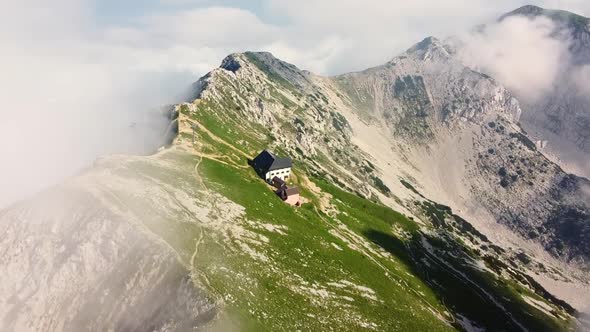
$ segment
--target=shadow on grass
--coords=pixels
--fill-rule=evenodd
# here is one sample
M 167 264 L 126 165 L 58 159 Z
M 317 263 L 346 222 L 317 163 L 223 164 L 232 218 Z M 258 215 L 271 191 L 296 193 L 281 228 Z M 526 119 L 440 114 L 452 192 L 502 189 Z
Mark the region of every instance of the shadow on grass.
M 523 327 L 531 331 L 555 331 L 562 330 L 566 327 L 561 325 L 557 321 L 526 304 L 516 290 L 489 273 L 480 271 L 472 266 L 474 262 L 466 263 L 465 259 L 471 259 L 460 245 L 450 244 L 436 238 L 428 238 L 423 234 L 417 233 L 407 242 L 402 241 L 392 235 L 380 231 L 370 230 L 364 233 L 367 238 L 402 261 L 412 270 L 413 274 L 422 279 L 432 290 L 436 295 L 439 301 L 451 310 L 457 319 L 459 314 L 466 317 L 480 327 L 493 331 L 522 331 Z M 430 253 L 422 243 L 422 236 L 433 248 Z M 459 324 L 455 322 L 454 327 L 462 329 Z

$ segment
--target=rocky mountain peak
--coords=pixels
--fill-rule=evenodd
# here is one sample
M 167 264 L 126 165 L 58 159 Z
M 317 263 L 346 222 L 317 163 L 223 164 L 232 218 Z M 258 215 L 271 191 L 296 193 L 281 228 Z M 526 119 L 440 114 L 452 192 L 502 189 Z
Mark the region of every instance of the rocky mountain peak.
M 421 60 L 425 61 L 432 60 L 445 60 L 450 58 L 450 51 L 448 47 L 440 40 L 436 38 L 431 36 L 426 38 L 409 49 L 406 52 L 407 55 L 414 56 Z
M 269 52 L 254 52 L 249 51 L 242 53 L 237 53 L 229 55 L 222 61 L 221 68 L 235 73 L 244 66 L 251 65 L 275 80 L 282 82 L 288 85 L 293 85 L 299 88 L 306 88 L 311 84 L 310 79 L 310 73 L 302 70 L 295 66 L 279 59 Z
M 560 10 L 547 9 L 532 5 L 526 5 L 504 15 L 500 17 L 499 22 L 509 17 L 518 16 L 524 16 L 530 18 L 545 17 L 550 19 L 561 26 L 570 29 L 572 29 L 574 34 L 584 32 L 588 33 L 590 30 L 590 18 L 585 17 L 568 11 Z
M 221 63 L 220 68 L 233 72 L 235 72 L 241 68 L 243 64 L 243 62 L 240 58 L 240 54 L 238 53 L 233 53 L 224 58 Z
M 504 15 L 501 19 L 502 19 L 509 16 L 514 16 L 518 15 L 525 16 L 537 16 L 542 15 L 545 10 L 545 9 L 538 6 L 532 5 L 525 5 L 523 6 L 518 8 Z

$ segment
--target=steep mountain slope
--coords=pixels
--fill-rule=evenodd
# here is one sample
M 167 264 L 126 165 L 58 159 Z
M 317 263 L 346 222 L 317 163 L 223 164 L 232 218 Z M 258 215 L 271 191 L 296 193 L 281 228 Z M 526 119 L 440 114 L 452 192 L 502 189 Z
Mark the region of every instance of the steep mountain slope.
M 523 16 L 532 19 L 540 17 L 550 18 L 556 25 L 556 29 L 553 33 L 556 38 L 570 39 L 569 49 L 573 57 L 573 65 L 580 65 L 588 64 L 590 61 L 590 18 L 585 17 L 574 13 L 560 10 L 545 9 L 537 6 L 526 5 L 502 16 L 499 20 L 501 21 L 514 16 Z
M 430 37 L 386 65 L 363 72 L 336 77 L 336 81 L 349 96 L 352 110 L 386 126 L 392 132 L 394 143 L 420 148 L 420 144 L 432 151 L 444 149 L 450 136 L 462 142 L 462 153 L 454 156 L 457 160 L 445 163 L 445 159 L 434 152 L 423 167 L 418 166 L 422 174 L 418 182 L 430 180 L 444 185 L 446 181 L 456 189 L 443 189 L 440 200 L 449 202 L 452 206 L 465 207 L 467 215 L 477 217 L 468 210 L 482 206 L 498 220 L 526 238 L 538 240 L 555 255 L 570 260 L 576 260 L 584 264 L 590 252 L 585 240 L 590 235 L 589 202 L 588 190 L 590 182 L 586 179 L 568 175 L 541 154 L 518 124 L 521 111 L 518 103 L 507 90 L 492 79 L 462 66 L 441 42 Z M 446 179 L 452 171 L 443 169 L 449 166 L 463 169 L 451 182 Z M 423 185 L 427 192 L 433 185 Z M 408 157 L 411 163 L 416 161 L 416 157 Z M 459 195 L 453 195 L 454 190 L 459 191 Z M 370 101 L 362 106 L 362 101 Z
M 481 205 L 476 197 L 482 193 L 474 190 L 485 184 L 500 189 L 503 178 L 478 158 L 478 152 L 488 152 L 490 146 L 502 146 L 497 155 L 508 158 L 508 153 L 549 162 L 530 146 L 530 142 L 515 123 L 520 113 L 517 101 L 503 88 L 492 79 L 461 66 L 437 40 L 429 38 L 387 65 L 364 72 L 332 78 L 319 77 L 276 59 L 267 53 L 234 54 L 224 60 L 221 67 L 211 72 L 196 84 L 200 89 L 194 102 L 177 106 L 179 121 L 179 144 L 194 147 L 205 156 L 235 167 L 243 163 L 244 156 L 249 156 L 266 147 L 295 157 L 297 166 L 309 176 L 328 180 L 343 189 L 385 204 L 411 215 L 424 226 L 428 233 L 453 247 L 460 243 L 465 243 L 498 274 L 509 279 L 534 281 L 511 275 L 533 270 L 564 283 L 576 283 L 553 268 L 546 270 L 543 263 L 526 258 L 523 270 L 500 263 L 528 256 L 524 253 L 496 248 L 486 236 L 476 231 L 463 219 L 453 214 L 449 208 L 432 202 L 423 196 L 455 196 L 463 200 L 454 206 L 465 207 L 465 201 L 479 208 L 492 210 L 494 196 L 490 197 L 489 206 Z M 454 185 L 460 193 L 451 193 L 443 187 L 449 176 L 440 161 L 443 148 L 452 138 L 469 142 L 453 155 L 453 167 L 465 169 L 455 174 Z M 527 184 L 521 187 L 506 173 L 506 180 L 515 192 L 532 197 L 536 195 Z M 565 173 L 540 175 L 540 181 L 549 181 Z M 527 210 L 523 207 L 501 202 L 500 208 Z M 427 250 L 429 246 L 417 239 L 415 250 Z M 375 239 L 383 248 L 391 248 L 389 240 L 380 241 Z M 437 292 L 445 292 L 431 279 L 429 283 Z M 558 238 L 553 229 L 548 227 L 548 238 Z M 333 211 L 320 204 L 318 208 L 333 216 Z M 529 225 L 515 224 L 514 229 L 525 229 Z M 372 230 L 362 232 L 371 239 Z M 416 263 L 414 251 L 409 261 Z M 420 271 L 426 266 L 418 263 Z M 228 144 L 218 144 L 220 139 Z
M 353 102 L 352 106 L 356 112 L 365 112 L 377 119 L 383 118 L 395 137 L 409 137 L 410 143 L 414 142 L 418 133 L 427 138 L 432 138 L 439 123 L 453 124 L 458 120 L 480 123 L 496 115 L 501 115 L 512 121 L 517 121 L 520 115 L 520 109 L 517 101 L 510 95 L 508 91 L 484 75 L 468 69 L 450 55 L 452 50 L 435 38 L 430 37 L 417 44 L 403 55 L 392 60 L 385 65 L 367 70 L 363 72 L 343 75 L 335 78 L 338 83 L 347 93 Z
M 559 40 L 568 45 L 568 53 L 562 61 L 562 67 L 551 91 L 539 100 L 527 101 L 523 106 L 524 110 L 522 120 L 524 125 L 540 139 L 549 141 L 549 151 L 555 154 L 563 160 L 574 164 L 581 174 L 588 176 L 590 168 L 590 99 L 587 87 L 590 83 L 590 19 L 576 14 L 564 11 L 543 9 L 535 6 L 525 6 L 503 16 L 501 20 L 515 16 L 521 16 L 533 19 L 541 17 L 550 19 L 555 25 L 554 31 L 550 37 Z

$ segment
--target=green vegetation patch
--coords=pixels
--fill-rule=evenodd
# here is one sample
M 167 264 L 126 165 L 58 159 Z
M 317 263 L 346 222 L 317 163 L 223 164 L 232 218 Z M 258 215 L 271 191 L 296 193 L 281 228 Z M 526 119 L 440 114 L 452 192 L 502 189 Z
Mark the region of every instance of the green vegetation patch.
M 521 133 L 517 132 L 513 132 L 515 133 L 510 133 L 510 137 L 515 138 L 528 148 L 528 149 L 532 151 L 536 151 L 536 146 L 534 142 L 533 142 L 526 136 Z
M 319 211 L 318 202 L 307 189 L 302 192 L 314 201 L 299 208 L 290 207 L 279 200 L 265 183 L 250 170 L 231 167 L 204 158 L 198 169 L 204 177 L 208 186 L 245 208 L 245 218 L 258 224 L 272 224 L 285 230 L 283 234 L 251 228 L 266 237 L 270 242 L 255 249 L 270 259 L 262 263 L 243 253 L 225 249 L 223 265 L 231 265 L 232 274 L 247 276 L 249 282 L 228 279 L 225 274 L 206 266 L 208 280 L 221 295 L 236 300 L 230 304 L 231 311 L 238 314 L 241 320 L 252 321 L 251 325 L 266 330 L 281 330 L 299 328 L 306 330 L 344 329 L 349 330 L 364 330 L 373 324 L 377 330 L 448 330 L 444 323 L 431 314 L 430 310 L 445 312 L 443 308 L 420 280 L 408 274 L 409 270 L 395 258 L 387 259 L 373 253 L 351 249 L 347 241 L 363 243 L 377 250 L 363 234 L 370 230 L 388 232 L 395 225 L 409 231 L 416 229 L 416 225 L 400 214 L 341 190 L 325 182 L 318 181 L 319 186 L 334 195 L 334 202 L 347 214 L 334 218 Z M 312 315 L 323 319 L 309 319 Z M 246 289 L 249 284 L 253 289 Z

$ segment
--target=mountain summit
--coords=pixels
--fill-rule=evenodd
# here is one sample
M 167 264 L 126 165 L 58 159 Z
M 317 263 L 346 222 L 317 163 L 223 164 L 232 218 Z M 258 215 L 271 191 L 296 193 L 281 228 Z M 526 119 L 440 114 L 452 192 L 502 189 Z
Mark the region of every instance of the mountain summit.
M 509 17 L 520 16 L 530 18 L 544 17 L 549 19 L 556 24 L 552 38 L 561 39 L 570 44 L 570 52 L 574 58 L 573 61 L 577 64 L 586 64 L 590 63 L 590 18 L 579 15 L 571 12 L 560 10 L 545 9 L 537 6 L 528 5 L 506 14 L 500 17 L 499 22 Z
M 500 17 L 500 21 L 505 19 L 508 17 L 519 16 L 523 16 L 531 18 L 540 17 L 546 17 L 565 26 L 576 34 L 584 31 L 588 32 L 590 24 L 590 19 L 588 18 L 571 12 L 560 10 L 545 9 L 534 5 L 526 5 L 504 15 Z

